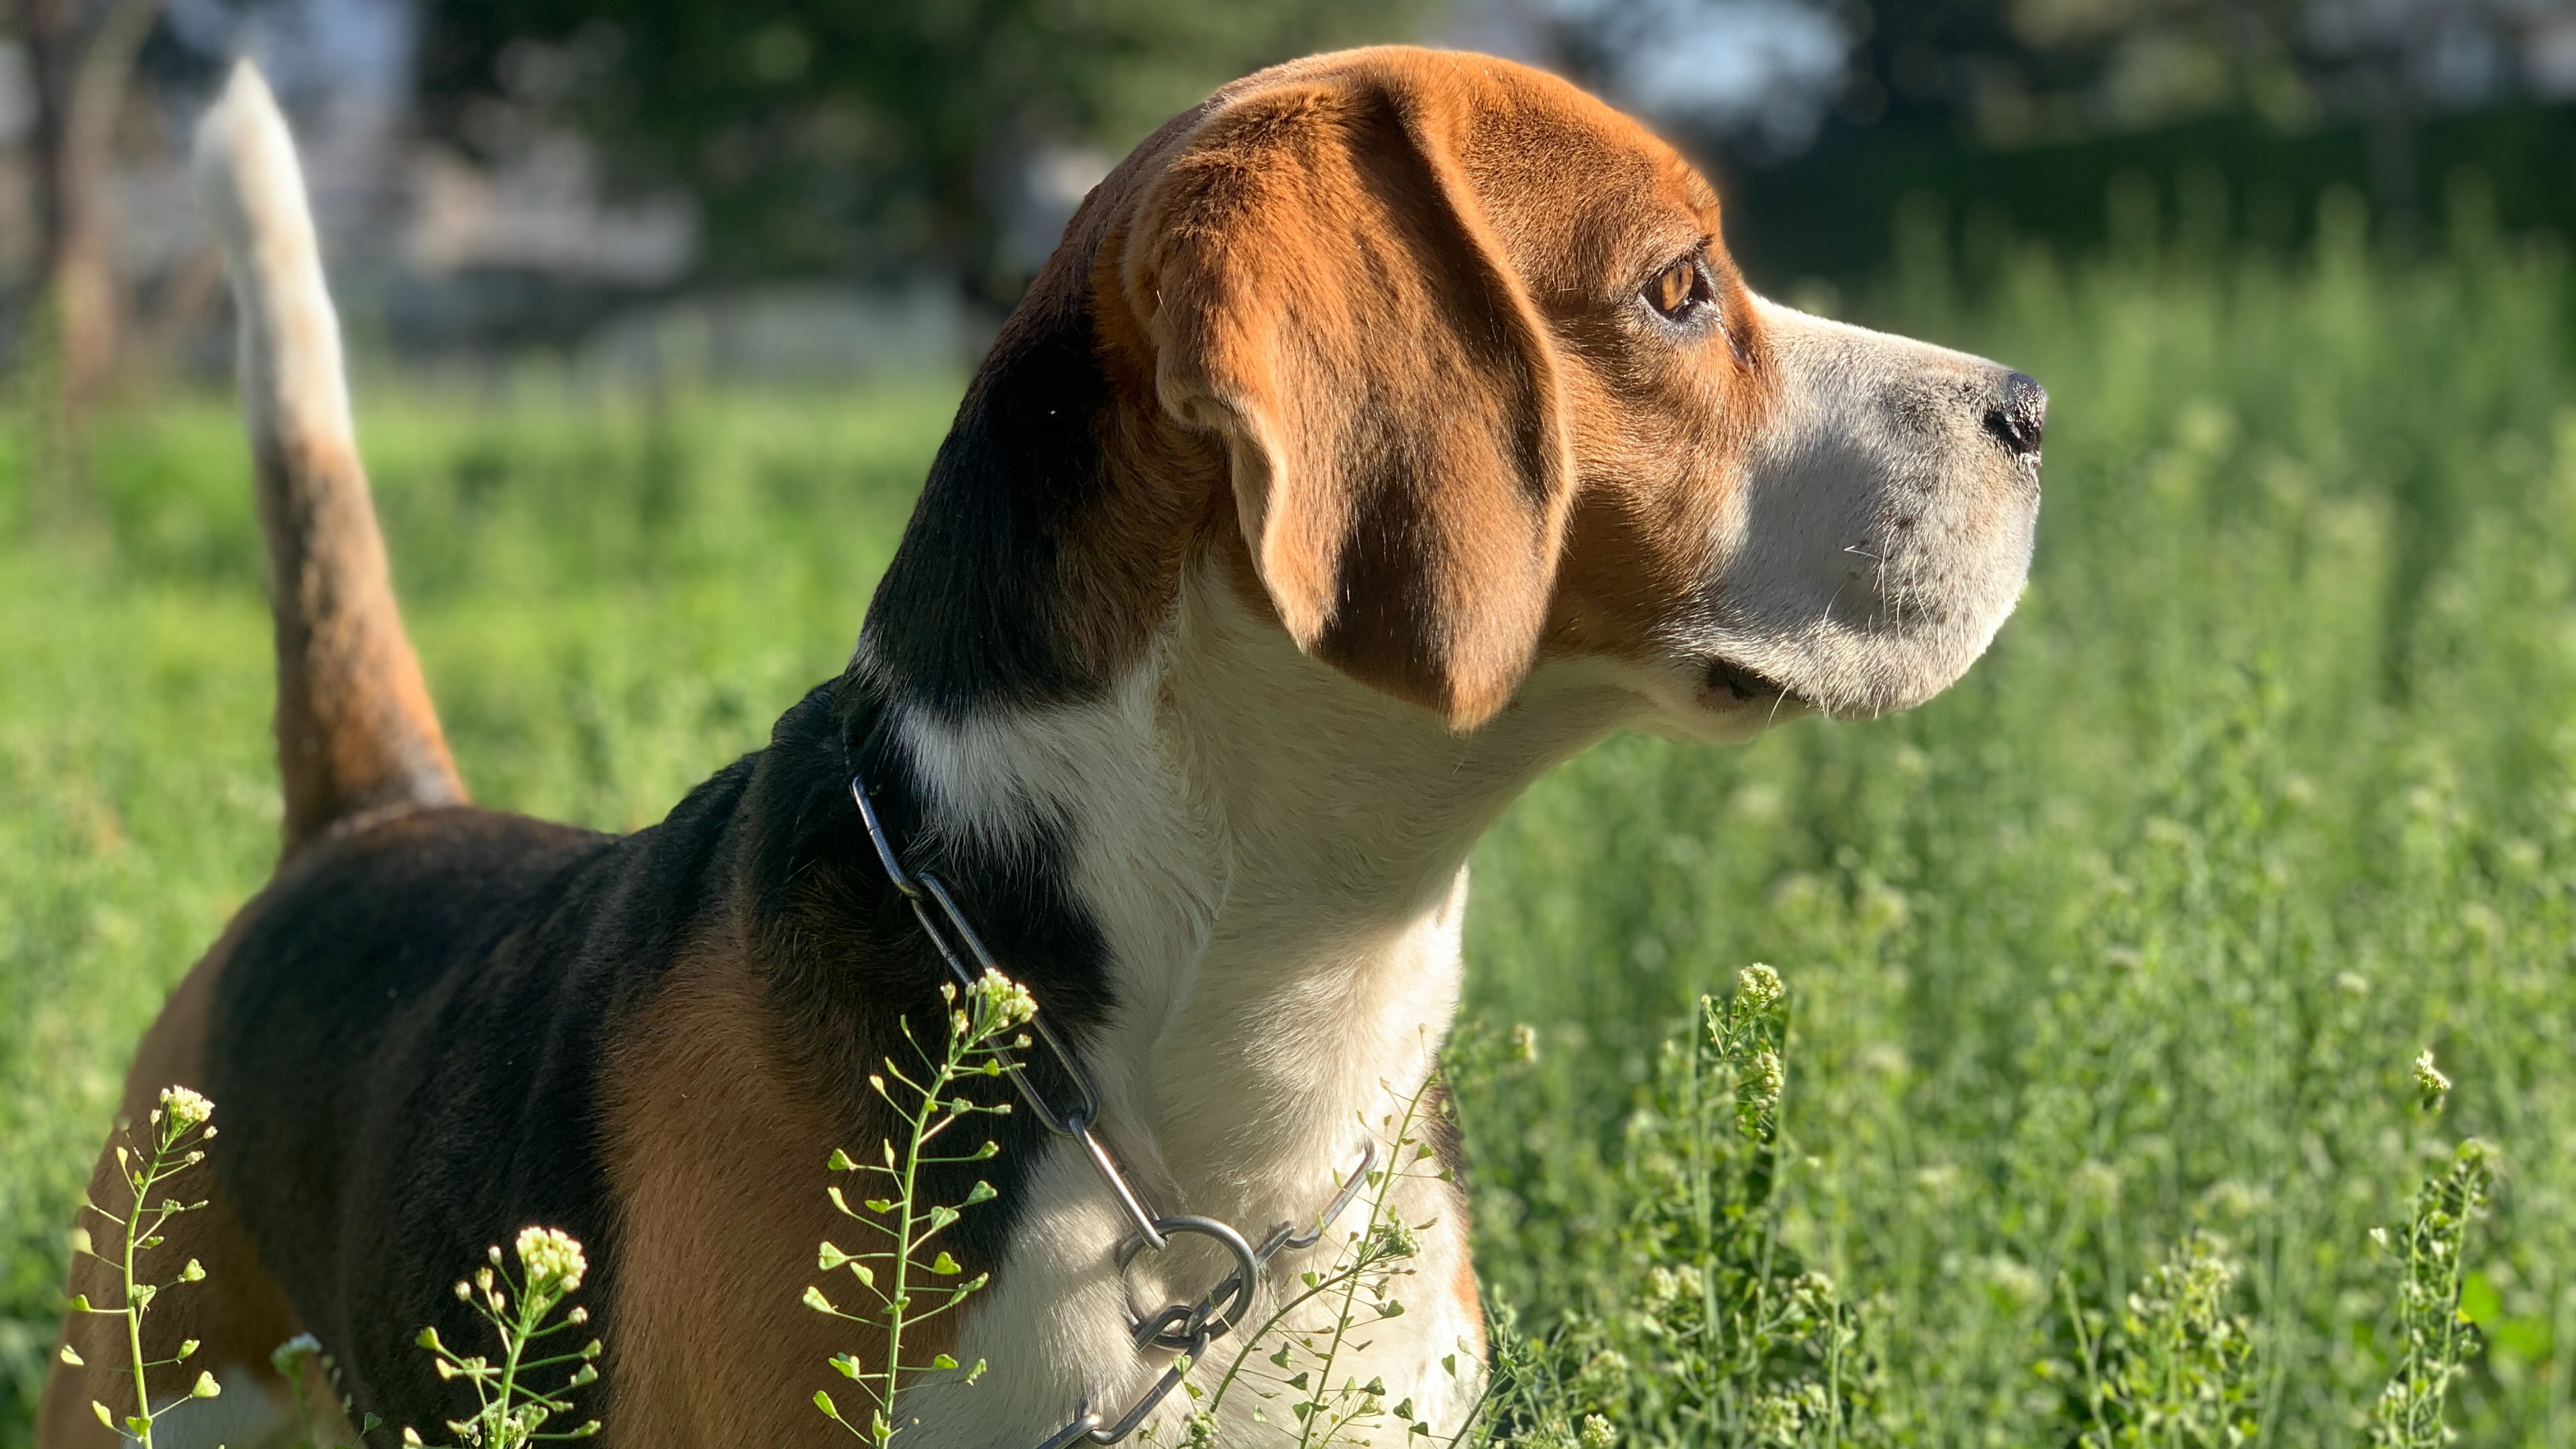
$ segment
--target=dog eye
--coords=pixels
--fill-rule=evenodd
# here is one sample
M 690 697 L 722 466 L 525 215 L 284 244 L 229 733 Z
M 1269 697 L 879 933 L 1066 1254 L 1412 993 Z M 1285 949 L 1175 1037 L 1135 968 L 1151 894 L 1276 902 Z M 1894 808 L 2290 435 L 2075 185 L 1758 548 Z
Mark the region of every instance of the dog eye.
M 1682 321 L 1697 307 L 1711 298 L 1706 276 L 1694 258 L 1683 258 L 1668 266 L 1649 283 L 1643 294 L 1649 305 L 1668 320 Z

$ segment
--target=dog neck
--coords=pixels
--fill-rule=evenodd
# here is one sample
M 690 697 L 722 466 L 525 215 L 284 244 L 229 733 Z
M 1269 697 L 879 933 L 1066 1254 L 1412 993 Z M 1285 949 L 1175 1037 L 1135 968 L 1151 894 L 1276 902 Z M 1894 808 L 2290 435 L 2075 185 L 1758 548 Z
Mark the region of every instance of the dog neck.
M 1362 1147 L 1424 1090 L 1458 1001 L 1466 859 L 1477 837 L 1536 775 L 1630 717 L 1639 698 L 1588 665 L 1541 664 L 1511 707 L 1468 735 L 1299 651 L 1253 581 L 1220 448 L 1160 421 L 1149 388 L 1098 339 L 1079 289 L 1042 286 L 999 341 L 946 440 L 831 710 L 907 864 L 940 873 L 1009 973 L 1028 984 L 1098 1087 L 1101 1132 L 1155 1210 L 1219 1218 L 1258 1238 L 1273 1224 L 1313 1220 Z M 957 1352 L 1046 1369 L 950 1404 L 966 1444 L 1016 1434 L 1084 1397 L 1107 1403 L 1160 1369 L 1127 1345 L 1125 1311 L 1198 1296 L 1224 1265 L 1192 1243 L 1120 1272 L 1112 1260 L 1129 1226 L 1082 1154 L 1011 1118 L 1002 1209 L 969 1245 L 999 1274 Z M 817 1001 L 923 990 L 918 981 L 852 980 L 847 961 L 904 961 L 936 977 L 843 806 L 824 801 L 811 757 L 789 817 L 810 823 L 761 875 L 852 906 L 775 934 L 782 1017 L 825 1022 Z M 1477 1333 L 1473 1294 L 1448 1287 L 1420 1303 L 1387 1369 L 1431 1413 L 1462 1382 L 1437 1378 L 1440 1357 Z M 1391 1209 L 1411 1224 L 1450 1223 L 1422 1239 L 1425 1284 L 1471 1282 L 1456 1191 L 1425 1176 L 1395 1183 Z
M 1114 1144 L 1166 1207 L 1262 1224 L 1310 1213 L 1367 1128 L 1407 1101 L 1426 1079 L 1457 1002 L 1466 857 L 1475 840 L 1528 781 L 1620 722 L 1634 698 L 1569 668 L 1542 671 L 1522 701 L 1472 736 L 1451 735 L 1434 714 L 1369 690 L 1306 656 L 1240 597 L 1213 560 L 1188 570 L 1155 648 L 1093 700 L 952 712 L 909 700 L 902 680 L 889 681 L 885 734 L 913 783 L 926 847 L 949 859 L 1043 858 L 1098 939 L 1105 1011 L 1080 1037 Z M 969 912 L 1013 909 L 1012 902 L 968 902 Z

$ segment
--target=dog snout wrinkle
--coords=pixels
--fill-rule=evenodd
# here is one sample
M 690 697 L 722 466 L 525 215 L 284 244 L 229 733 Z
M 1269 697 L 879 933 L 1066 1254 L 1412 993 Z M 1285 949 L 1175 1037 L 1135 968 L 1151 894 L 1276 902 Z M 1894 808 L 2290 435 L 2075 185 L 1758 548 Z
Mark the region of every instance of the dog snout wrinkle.
M 2033 456 L 2041 451 L 2047 404 L 2047 390 L 2033 378 L 2019 371 L 2011 371 L 2003 378 L 2000 402 L 1988 411 L 1984 420 L 1986 429 L 1997 437 L 2015 456 Z

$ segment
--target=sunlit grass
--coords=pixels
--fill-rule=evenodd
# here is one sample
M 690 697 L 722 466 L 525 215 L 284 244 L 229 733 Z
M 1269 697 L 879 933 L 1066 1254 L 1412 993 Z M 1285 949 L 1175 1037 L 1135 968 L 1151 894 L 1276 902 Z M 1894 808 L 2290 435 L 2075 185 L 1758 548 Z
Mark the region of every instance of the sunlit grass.
M 2091 268 L 2028 257 L 1970 296 L 1928 255 L 1856 312 L 2023 366 L 2053 391 L 2039 563 L 2022 609 L 1966 683 L 1915 715 L 1864 724 L 1802 724 L 1737 752 L 1617 740 L 1544 782 L 1480 852 L 1469 936 L 1471 1019 L 1539 1027 L 1534 1064 L 1462 1081 L 1484 1274 L 1536 1324 L 1637 1299 L 1617 1237 L 1624 1124 L 1652 1096 L 1657 1044 L 1749 961 L 1775 962 L 1796 990 L 1782 1238 L 1855 1304 L 1882 1359 L 1876 1412 L 1914 1443 L 2066 1444 L 2088 1429 L 2079 1315 L 2112 1312 L 2165 1264 L 2224 1260 L 2234 1276 L 2221 1312 L 2252 1337 L 2250 1416 L 2272 1445 L 2352 1444 L 2402 1352 L 2396 1273 L 2372 1244 L 2466 1132 L 2498 1149 L 2496 1205 L 2472 1235 L 2464 1301 L 2486 1344 L 2452 1401 L 2468 1444 L 2576 1443 L 2576 498 L 2576 412 L 2564 263 L 2466 229 L 2442 258 L 2400 270 L 2367 261 L 2346 225 L 2300 267 L 2167 256 Z M 482 398 L 371 385 L 361 421 L 411 622 L 466 775 L 485 802 L 615 829 L 649 822 L 842 662 L 955 395 L 952 384 L 792 397 L 591 395 L 540 379 Z M 268 646 L 243 454 L 228 404 L 199 399 L 113 417 L 96 438 L 87 498 L 38 504 L 22 470 L 0 485 L 0 1340 L 0 1444 L 20 1443 L 57 1310 L 65 1230 L 134 1039 L 166 988 L 266 873 L 278 807 L 267 747 Z M 2409 1063 L 2428 1045 L 2457 1084 L 2437 1131 L 2420 1113 Z

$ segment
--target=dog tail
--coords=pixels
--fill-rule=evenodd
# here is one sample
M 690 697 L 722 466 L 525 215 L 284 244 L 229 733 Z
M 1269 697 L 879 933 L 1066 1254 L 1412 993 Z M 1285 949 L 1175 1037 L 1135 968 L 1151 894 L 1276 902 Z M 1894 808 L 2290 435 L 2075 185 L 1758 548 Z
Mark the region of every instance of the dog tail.
M 266 82 L 243 60 L 198 128 L 193 167 L 197 191 L 225 254 L 239 321 L 239 381 L 255 465 L 258 507 L 267 543 L 277 671 L 275 726 L 285 805 L 285 855 L 290 858 L 336 825 L 377 812 L 466 802 L 467 795 L 450 755 L 391 589 L 387 559 L 351 423 L 337 320 L 327 289 L 293 141 Z

